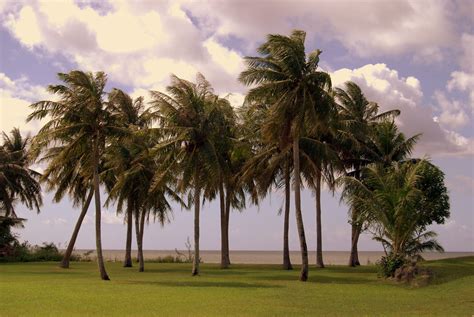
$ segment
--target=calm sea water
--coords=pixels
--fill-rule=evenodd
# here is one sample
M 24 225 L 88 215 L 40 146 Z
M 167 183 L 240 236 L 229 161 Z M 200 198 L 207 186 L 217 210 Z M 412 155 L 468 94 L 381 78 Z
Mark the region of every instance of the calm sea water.
M 248 264 L 278 264 L 282 263 L 282 251 L 230 251 L 231 262 L 237 264 L 237 263 Z M 324 251 L 323 254 L 324 263 L 328 265 L 343 265 L 347 264 L 350 252 L 346 251 Z M 427 260 L 431 260 L 467 256 L 474 256 L 474 252 L 447 252 L 443 253 L 431 252 L 427 252 L 422 255 Z M 379 260 L 385 253 L 376 251 L 359 251 L 359 258 L 361 265 L 372 264 Z M 220 263 L 220 251 L 208 250 L 200 250 L 201 256 L 204 263 Z M 177 255 L 174 250 L 145 250 L 144 253 L 145 260 L 160 257 Z M 107 261 L 122 261 L 124 256 L 124 250 L 104 250 L 104 256 Z M 301 264 L 301 257 L 299 251 L 291 251 L 290 256 L 293 264 Z M 309 252 L 310 263 L 315 263 L 315 252 Z M 75 253 L 82 254 L 90 250 L 76 250 Z M 136 250 L 133 250 L 131 255 L 136 258 Z M 91 257 L 95 258 L 95 251 L 90 254 Z M 182 250 L 179 252 L 188 253 Z

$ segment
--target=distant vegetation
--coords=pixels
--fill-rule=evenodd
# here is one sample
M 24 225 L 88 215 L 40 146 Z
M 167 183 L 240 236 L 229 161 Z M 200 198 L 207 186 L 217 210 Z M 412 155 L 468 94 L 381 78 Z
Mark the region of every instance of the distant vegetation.
M 42 202 L 41 189 L 53 192 L 56 203 L 67 196 L 82 209 L 61 263 L 62 268 L 69 267 L 76 239 L 90 204 L 94 203 L 97 258 L 101 279 L 109 280 L 102 253 L 101 227 L 101 209 L 104 205 L 114 205 L 127 224 L 124 267 L 132 267 L 132 233 L 135 226 L 140 271 L 144 271 L 143 244 L 146 225 L 149 221 L 157 221 L 164 225 L 170 220 L 172 202 L 194 211 L 194 227 L 192 275 L 200 275 L 200 219 L 203 202 L 217 199 L 220 205 L 221 249 L 221 269 L 230 267 L 229 244 L 230 217 L 232 209 L 243 210 L 249 204 L 257 204 L 275 189 L 284 191 L 282 264 L 285 270 L 292 269 L 288 244 L 291 195 L 292 191 L 302 261 L 299 280 L 306 281 L 309 277 L 309 260 L 301 204 L 301 189 L 306 188 L 314 193 L 317 224 L 317 266 L 323 269 L 321 214 L 321 189 L 323 185 L 333 191 L 342 190 L 342 199 L 348 206 L 351 238 L 349 266 L 359 266 L 357 245 L 361 232 L 368 231 L 383 245 L 386 255 L 380 264 L 385 276 L 395 276 L 397 269 L 410 268 L 424 250 L 443 251 L 435 239 L 436 234 L 425 229 L 432 223 L 442 224 L 449 215 L 449 200 L 442 171 L 424 158 L 412 158 L 411 154 L 420 135 L 406 136 L 398 130 L 395 119 L 401 112 L 397 109 L 381 112 L 378 103 L 368 100 L 358 85 L 349 81 L 342 87 L 332 87 L 330 75 L 319 68 L 321 50 L 305 53 L 305 32 L 296 30 L 290 36 L 270 34 L 258 49 L 257 56 L 245 57 L 246 68 L 238 79 L 249 88 L 244 104 L 234 109 L 226 97 L 218 96 L 202 74 L 197 74 L 195 83 L 173 75 L 166 91 L 150 91 L 151 102 L 145 104 L 144 97 L 134 99 L 120 89 L 105 90 L 108 76 L 103 72 L 92 73 L 78 70 L 58 74 L 60 83 L 48 86 L 49 92 L 57 96 L 57 100 L 42 100 L 31 105 L 32 111 L 27 120 L 43 120 L 43 125 L 36 136 L 23 138 L 17 129 L 5 135 L 0 151 L 0 209 L 4 226 L 14 225 L 5 219 L 20 222 L 15 213 L 15 203 L 23 203 L 29 208 L 38 210 Z M 30 168 L 35 162 L 46 167 L 41 175 Z M 20 245 L 5 241 L 0 247 L 17 249 Z M 104 202 L 100 197 L 101 187 L 108 194 Z M 159 259 L 176 263 L 180 257 Z

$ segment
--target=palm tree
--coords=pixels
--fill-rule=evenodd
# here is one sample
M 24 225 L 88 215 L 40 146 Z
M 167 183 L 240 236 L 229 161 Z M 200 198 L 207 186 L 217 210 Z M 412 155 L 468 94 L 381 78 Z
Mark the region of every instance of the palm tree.
M 425 215 L 418 207 L 420 202 L 426 193 L 419 186 L 421 171 L 427 162 L 422 160 L 415 163 L 401 163 L 395 162 L 388 166 L 380 164 L 372 164 L 362 170 L 362 180 L 352 177 L 344 177 L 345 185 L 342 196 L 351 206 L 355 206 L 362 216 L 370 225 L 374 232 L 374 240 L 381 242 L 387 255 L 403 259 L 417 257 L 420 252 L 427 250 L 443 251 L 442 247 L 433 239 L 436 235 L 433 231 L 424 232 Z
M 292 148 L 294 171 L 294 179 L 295 209 L 302 259 L 302 266 L 300 276 L 300 281 L 306 281 L 308 277 L 308 255 L 301 208 L 300 152 L 299 148 L 300 138 L 307 132 L 313 132 L 317 130 L 319 125 L 324 124 L 324 120 L 327 113 L 327 104 L 321 101 L 331 86 L 329 74 L 317 70 L 321 51 L 317 50 L 306 56 L 304 43 L 306 35 L 304 31 L 294 30 L 290 36 L 277 35 L 273 34 L 267 36 L 267 41 L 257 48 L 262 57 L 245 57 L 247 68 L 239 77 L 240 81 L 247 85 L 257 85 L 249 91 L 247 98 L 251 100 L 256 100 L 270 105 L 267 119 L 262 128 L 262 133 L 266 141 L 270 143 L 278 140 L 280 150 L 291 144 Z
M 122 90 L 117 89 L 113 89 L 109 96 L 109 102 L 113 111 L 122 122 L 123 125 L 132 132 L 137 132 L 151 126 L 152 118 L 149 112 L 145 108 L 143 97 L 139 97 L 134 100 Z M 130 142 L 126 139 L 131 137 L 128 136 L 110 145 L 115 151 L 112 152 L 116 155 L 111 157 L 112 160 L 123 158 L 125 161 L 115 163 L 111 177 L 117 177 L 124 174 L 131 165 L 135 157 L 129 151 Z M 123 199 L 127 199 L 127 211 L 126 218 L 127 228 L 124 267 L 132 267 L 132 259 L 131 255 L 132 237 L 133 210 L 137 203 L 133 201 L 134 197 L 130 196 L 128 197 L 120 197 L 119 206 L 120 211 L 123 203 Z M 139 153 L 135 153 L 137 156 Z
M 284 149 L 280 150 L 277 143 L 266 145 L 262 139 L 261 130 L 268 108 L 267 106 L 260 104 L 245 103 L 239 112 L 240 117 L 242 121 L 241 130 L 242 139 L 246 140 L 249 156 L 241 170 L 240 176 L 241 182 L 250 185 L 253 189 L 250 190 L 254 202 L 257 203 L 259 197 L 263 198 L 266 197 L 273 187 L 284 187 L 285 197 L 283 210 L 284 217 L 283 232 L 283 270 L 293 270 L 290 258 L 289 249 L 289 222 L 290 212 L 292 159 L 291 146 L 288 146 Z M 282 212 L 281 208 L 278 213 Z
M 378 104 L 367 99 L 359 86 L 353 82 L 345 82 L 345 89 L 339 88 L 335 88 L 335 92 L 336 104 L 339 110 L 339 136 L 336 140 L 340 151 L 340 155 L 348 171 L 348 175 L 354 175 L 356 178 L 360 176 L 360 171 L 362 167 L 370 163 L 365 154 L 365 144 L 374 126 L 384 119 L 391 118 L 399 115 L 400 110 L 393 110 L 380 113 Z M 352 233 L 351 234 L 351 253 L 349 261 L 349 266 L 355 266 L 359 265 L 357 245 L 360 234 L 362 230 L 362 224 L 358 222 L 358 211 L 351 207 L 350 212 Z
M 14 128 L 8 136 L 5 132 L 2 133 L 3 139 L 3 143 L 0 147 L 0 206 L 1 216 L 5 218 L 17 218 L 14 207 L 15 201 L 19 201 L 24 204 L 30 209 L 36 209 L 38 213 L 42 204 L 41 187 L 38 180 L 41 175 L 29 167 L 31 163 L 29 152 L 30 144 L 31 140 L 29 136 L 23 138 L 18 128 Z
M 245 206 L 245 196 L 238 180 L 238 173 L 242 164 L 245 159 L 242 155 L 241 147 L 236 137 L 238 132 L 235 112 L 227 98 L 220 98 L 216 96 L 214 102 L 219 109 L 218 113 L 214 117 L 214 121 L 215 132 L 219 137 L 214 140 L 214 145 L 217 154 L 220 167 L 220 177 L 216 179 L 217 183 L 213 186 L 212 182 L 208 182 L 208 186 L 203 195 L 209 199 L 213 199 L 217 191 L 219 196 L 220 208 L 221 242 L 221 268 L 226 268 L 230 265 L 229 242 L 229 230 L 230 212 L 232 206 L 240 209 Z
M 59 73 L 58 78 L 65 84 L 51 85 L 47 88 L 51 93 L 56 94 L 60 97 L 59 101 L 39 101 L 30 106 L 35 110 L 28 116 L 28 120 L 41 119 L 50 116 L 49 120 L 41 129 L 35 139 L 37 150 L 41 152 L 57 145 L 64 145 L 63 149 L 50 161 L 50 166 L 61 164 L 70 156 L 81 157 L 81 165 L 87 172 L 85 173 L 94 191 L 96 215 L 95 220 L 97 257 L 100 275 L 103 280 L 109 280 L 103 260 L 101 235 L 101 211 L 99 169 L 106 144 L 111 136 L 127 134 L 127 130 L 120 126 L 120 121 L 109 110 L 103 99 L 105 86 L 107 79 L 106 75 L 102 72 L 93 73 L 80 71 L 72 71 L 68 73 Z
M 171 171 L 178 176 L 177 187 L 178 191 L 189 193 L 189 197 L 194 206 L 194 255 L 192 275 L 198 275 L 200 258 L 199 252 L 201 196 L 209 183 L 213 186 L 221 176 L 221 169 L 216 141 L 220 137 L 217 133 L 216 119 L 221 116 L 218 98 L 214 94 L 210 84 L 201 74 L 197 74 L 195 84 L 172 75 L 171 80 L 171 85 L 167 87 L 168 94 L 156 91 L 151 91 L 152 100 L 151 104 L 157 111 L 158 120 L 161 125 L 159 129 L 163 135 L 162 143 L 153 149 L 160 156 L 161 166 L 156 173 L 152 185 L 152 189 L 162 186 Z
M 335 180 L 334 176 L 337 170 L 341 170 L 341 163 L 336 150 L 333 146 L 334 140 L 333 132 L 331 132 L 334 118 L 328 120 L 326 126 L 327 131 L 320 131 L 312 137 L 302 137 L 300 146 L 302 159 L 302 173 L 306 181 L 310 185 L 313 190 L 315 195 L 316 215 L 316 266 L 320 268 L 325 268 L 322 253 L 322 227 L 321 218 L 322 214 L 321 201 L 321 191 L 323 183 L 327 185 L 330 190 L 334 191 L 335 185 Z

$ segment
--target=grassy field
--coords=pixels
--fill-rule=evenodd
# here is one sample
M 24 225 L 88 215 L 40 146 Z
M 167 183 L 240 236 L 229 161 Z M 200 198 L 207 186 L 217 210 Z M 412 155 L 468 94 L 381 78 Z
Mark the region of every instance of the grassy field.
M 70 270 L 59 269 L 56 263 L 28 263 L 0 264 L 0 316 L 31 315 L 109 315 L 132 316 L 148 315 L 203 316 L 246 315 L 299 316 L 303 315 L 322 316 L 362 316 L 366 315 L 403 316 L 470 316 L 474 314 L 474 257 L 468 257 L 429 262 L 425 264 L 436 272 L 436 277 L 430 286 L 413 288 L 377 278 L 375 267 L 348 268 L 335 266 L 324 269 L 311 269 L 309 283 L 297 282 L 298 271 L 281 271 L 278 266 L 258 265 L 234 265 L 232 269 L 221 270 L 215 265 L 203 265 L 201 276 L 191 277 L 189 264 L 170 264 L 146 263 L 146 272 L 138 273 L 135 268 L 125 269 L 118 263 L 106 263 L 112 282 L 100 281 L 95 263 L 73 263 Z

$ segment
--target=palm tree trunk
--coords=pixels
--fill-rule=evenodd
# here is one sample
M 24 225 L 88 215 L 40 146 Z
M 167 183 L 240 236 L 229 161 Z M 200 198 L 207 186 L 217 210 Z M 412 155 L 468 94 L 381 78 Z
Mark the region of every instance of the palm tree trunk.
M 139 233 L 137 243 L 138 250 L 139 268 L 139 272 L 143 272 L 144 270 L 144 262 L 143 247 L 144 227 L 145 222 L 146 214 L 143 210 L 140 216 Z
M 96 247 L 97 257 L 100 274 L 102 280 L 111 280 L 107 274 L 104 263 L 102 251 L 101 232 L 101 205 L 100 198 L 99 177 L 98 173 L 99 159 L 99 152 L 98 137 L 97 135 L 94 144 L 94 169 L 93 178 L 94 182 L 96 217 L 95 221 L 96 241 Z
M 223 269 L 228 268 L 228 243 L 225 242 L 228 241 L 228 235 L 226 221 L 227 223 L 226 210 L 226 203 L 225 199 L 224 186 L 221 180 L 219 187 L 220 205 L 220 211 L 221 233 L 221 268 Z
M 200 221 L 200 195 L 198 171 L 196 167 L 194 178 L 194 254 L 192 274 L 194 276 L 199 275 L 199 265 L 200 257 L 199 253 Z
M 67 248 L 65 252 L 64 256 L 61 262 L 60 267 L 65 268 L 69 268 L 70 257 L 74 248 L 77 237 L 81 227 L 83 221 L 90 205 L 92 198 L 94 194 L 94 190 L 92 187 L 85 201 L 82 208 L 81 213 L 77 221 L 73 232 Z
M 135 211 L 134 215 L 135 221 L 135 229 L 137 245 L 137 261 L 140 262 L 140 256 L 139 254 L 138 247 L 140 239 L 140 220 L 139 211 Z
M 323 258 L 322 253 L 322 239 L 321 216 L 321 171 L 319 170 L 317 171 L 316 172 L 316 228 L 317 238 L 316 261 L 316 266 L 320 268 L 324 268 Z
M 127 227 L 126 246 L 125 257 L 123 267 L 132 267 L 131 249 L 132 243 L 132 234 L 133 220 L 133 216 L 132 205 L 130 200 L 128 200 L 127 211 Z
M 308 278 L 308 256 L 306 240 L 305 236 L 303 220 L 301 208 L 300 175 L 299 145 L 299 137 L 295 136 L 293 143 L 293 150 L 294 172 L 295 210 L 297 226 L 299 236 L 301 253 L 302 259 L 302 263 L 299 281 L 306 281 Z
M 287 158 L 285 166 L 285 199 L 284 222 L 284 228 L 283 251 L 283 270 L 291 270 L 293 269 L 290 258 L 289 247 L 289 227 L 290 205 L 291 196 L 290 193 L 291 186 L 290 179 L 290 167 L 289 158 Z
M 353 209 L 351 217 L 351 251 L 348 265 L 351 267 L 360 266 L 358 255 L 358 242 L 361 231 L 361 227 L 358 223 L 358 211 Z M 358 164 L 354 166 L 355 172 L 354 177 L 360 181 L 360 168 L 361 168 Z
M 353 212 L 351 228 L 351 251 L 348 265 L 352 267 L 359 266 L 360 266 L 360 264 L 358 256 L 358 242 L 360 235 L 360 227 L 357 223 L 357 216 L 354 210 Z
M 226 211 L 226 234 L 225 241 L 224 241 L 227 254 L 226 258 L 227 264 L 228 265 L 232 264 L 231 263 L 230 258 L 229 238 L 229 227 L 230 217 L 231 205 L 230 196 L 228 195 L 226 195 L 226 207 L 225 205 Z

